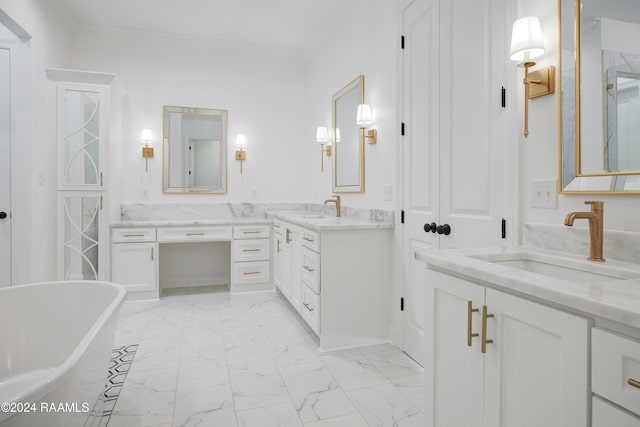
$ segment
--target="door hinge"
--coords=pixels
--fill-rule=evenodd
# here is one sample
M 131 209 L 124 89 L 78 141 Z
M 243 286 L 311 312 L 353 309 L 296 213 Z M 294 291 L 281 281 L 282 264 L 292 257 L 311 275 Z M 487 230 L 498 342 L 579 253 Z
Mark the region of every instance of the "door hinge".
M 502 108 L 506 108 L 506 89 L 507 88 L 503 87 L 501 89 L 501 106 Z
M 506 219 L 503 218 L 501 224 L 501 235 L 502 239 L 505 239 L 506 237 Z
M 401 297 L 400 302 L 400 310 L 403 311 L 404 311 L 404 299 L 405 298 Z
M 404 136 L 405 134 L 405 123 L 403 122 L 401 122 L 401 136 Z
M 401 37 L 401 49 L 404 49 L 405 47 L 405 37 L 403 34 Z
M 400 220 L 401 224 L 404 224 L 405 222 L 405 211 L 403 210 L 401 210 L 401 219 L 400 217 L 401 221 Z

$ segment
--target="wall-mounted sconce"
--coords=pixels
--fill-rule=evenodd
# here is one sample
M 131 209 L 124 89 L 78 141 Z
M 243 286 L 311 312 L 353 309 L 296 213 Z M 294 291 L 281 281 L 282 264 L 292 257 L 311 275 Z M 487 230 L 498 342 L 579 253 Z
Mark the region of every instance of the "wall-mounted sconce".
M 140 137 L 140 141 L 143 145 L 142 150 L 142 155 L 144 159 L 145 157 L 146 163 L 146 170 L 148 173 L 148 159 L 154 156 L 154 150 L 152 146 L 152 131 L 149 129 L 142 129 Z
M 246 136 L 243 134 L 238 134 L 236 139 L 236 143 L 237 149 L 235 153 L 236 157 L 237 158 L 235 159 L 240 161 L 240 169 L 241 175 L 243 171 L 242 166 L 244 160 L 246 160 L 246 150 L 245 152 L 246 144 Z
M 544 53 L 544 42 L 539 20 L 537 17 L 530 16 L 521 18 L 515 21 L 513 25 L 511 44 L 511 54 L 510 59 L 514 61 L 521 61 L 517 66 L 525 68 L 525 73 L 523 82 L 525 86 L 524 105 L 524 136 L 528 138 L 528 100 L 542 96 L 555 93 L 555 67 L 551 66 L 535 71 L 529 72 L 529 68 L 537 64 L 532 59 L 541 55 Z
M 372 115 L 370 106 L 367 104 L 359 104 L 357 108 L 357 124 L 360 126 L 363 137 L 366 140 L 371 144 L 375 144 L 377 141 L 377 133 L 376 129 L 371 129 L 367 131 L 365 128 L 372 124 Z
M 321 171 L 325 170 L 324 169 L 324 155 L 326 152 L 326 156 L 332 156 L 332 144 L 328 136 L 327 128 L 323 126 L 317 128 L 316 139 L 321 145 Z M 324 147 L 326 143 L 326 148 Z

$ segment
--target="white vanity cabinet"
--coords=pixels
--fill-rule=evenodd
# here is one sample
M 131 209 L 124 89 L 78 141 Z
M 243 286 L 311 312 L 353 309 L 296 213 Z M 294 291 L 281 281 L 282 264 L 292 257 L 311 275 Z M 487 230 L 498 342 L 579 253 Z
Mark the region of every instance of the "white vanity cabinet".
M 588 344 L 589 320 L 450 275 L 427 269 L 427 312 L 432 314 L 426 321 L 425 339 L 427 344 L 425 365 L 426 403 L 425 413 L 427 424 L 435 427 L 478 426 L 494 427 L 527 426 L 587 426 L 589 402 L 588 373 Z
M 127 290 L 129 300 L 157 299 L 157 288 L 158 266 L 157 260 L 158 252 L 155 228 L 128 228 L 124 229 L 112 229 L 111 266 L 111 281 L 123 285 Z
M 274 224 L 274 281 L 277 287 L 320 339 L 320 350 L 328 350 L 377 344 L 388 341 L 389 314 L 388 305 L 390 290 L 390 255 L 391 233 L 389 228 L 345 228 L 315 229 L 277 219 Z
M 230 292 L 242 292 L 264 290 L 271 289 L 270 258 L 270 226 L 265 224 L 258 225 L 242 225 L 233 227 L 233 239 L 231 243 L 231 267 Z
M 608 400 L 605 401 L 594 395 L 593 402 L 593 427 L 619 426 L 624 427 L 640 427 L 640 341 L 600 328 L 592 328 L 592 389 L 594 394 Z

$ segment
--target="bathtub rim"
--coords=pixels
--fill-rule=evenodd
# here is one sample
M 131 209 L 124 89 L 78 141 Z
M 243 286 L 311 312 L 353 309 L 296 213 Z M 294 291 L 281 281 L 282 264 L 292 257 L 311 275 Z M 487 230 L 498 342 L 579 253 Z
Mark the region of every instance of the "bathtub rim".
M 0 289 L 0 293 L 14 289 L 70 284 L 84 284 L 106 286 L 117 291 L 112 300 L 99 315 L 66 359 L 59 365 L 52 367 L 51 375 L 43 378 L 43 380 L 21 390 L 15 395 L 6 397 L 3 401 L 10 402 L 35 403 L 41 401 L 43 397 L 56 390 L 63 382 L 66 375 L 77 365 L 101 330 L 123 304 L 126 297 L 126 289 L 121 285 L 112 282 L 89 280 L 68 280 L 64 281 L 49 281 L 17 285 L 11 287 Z M 19 413 L 0 412 L 0 422 Z M 105 381 L 107 376 L 107 366 L 105 366 Z M 88 404 L 93 405 L 93 401 Z

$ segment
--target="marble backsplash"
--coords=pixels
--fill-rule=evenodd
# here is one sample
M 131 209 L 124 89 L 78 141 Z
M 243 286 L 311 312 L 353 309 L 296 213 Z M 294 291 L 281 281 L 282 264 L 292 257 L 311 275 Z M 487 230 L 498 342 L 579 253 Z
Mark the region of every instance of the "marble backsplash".
M 523 242 L 524 246 L 554 250 L 575 254 L 589 255 L 589 233 L 588 228 L 528 223 L 524 225 Z M 640 263 L 640 233 L 609 230 L 604 230 L 603 247 L 603 257 L 608 259 Z
M 305 212 L 331 215 L 335 215 L 335 205 L 330 205 L 307 203 L 133 203 L 121 205 L 121 222 L 139 222 L 198 221 L 246 218 L 268 218 L 271 212 Z M 394 223 L 394 212 L 386 210 L 343 207 L 340 214 L 345 217 L 360 219 L 375 222 Z

